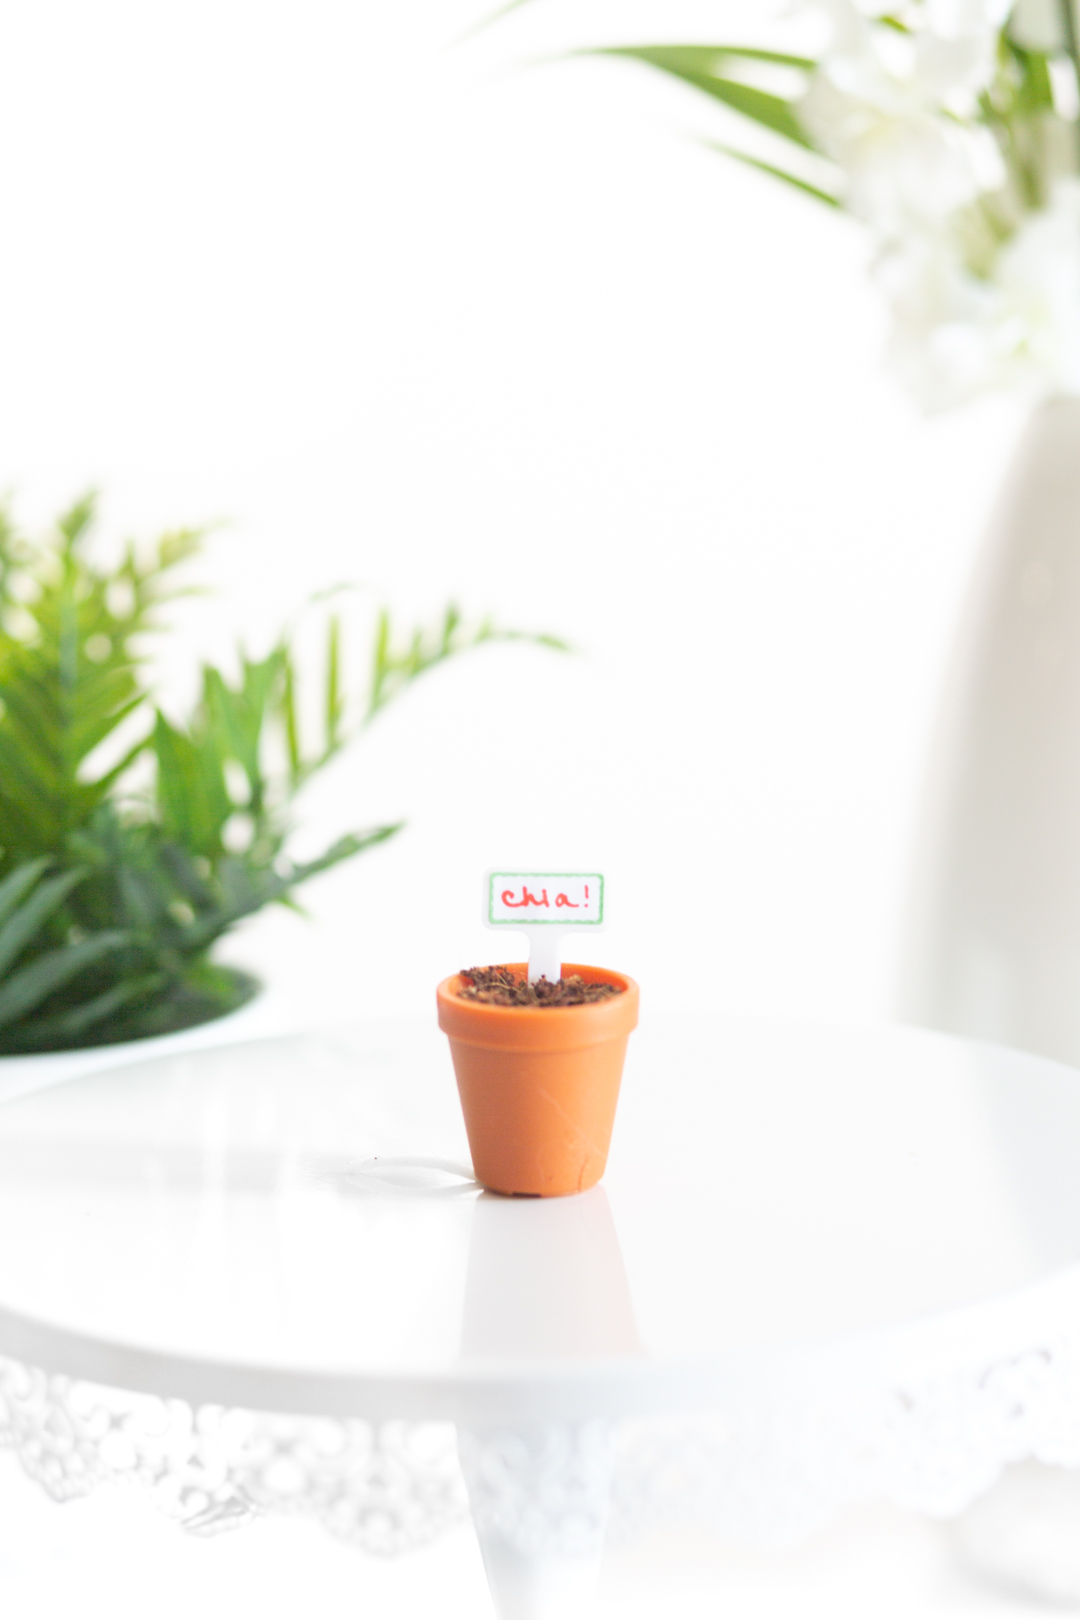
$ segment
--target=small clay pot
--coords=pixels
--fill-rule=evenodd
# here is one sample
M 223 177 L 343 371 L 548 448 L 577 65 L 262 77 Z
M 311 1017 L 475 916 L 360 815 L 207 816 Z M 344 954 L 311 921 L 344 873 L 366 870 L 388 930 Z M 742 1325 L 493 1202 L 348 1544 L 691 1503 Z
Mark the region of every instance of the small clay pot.
M 586 982 L 604 981 L 621 985 L 623 993 L 600 1002 L 560 1008 L 499 1007 L 460 998 L 461 976 L 446 978 L 437 989 L 439 1025 L 448 1036 L 477 1180 L 490 1190 L 507 1194 L 558 1196 L 585 1191 L 597 1183 L 605 1171 L 628 1038 L 638 1021 L 638 985 L 627 976 L 588 966 L 564 964 L 563 975 L 579 974 Z M 524 964 L 508 964 L 522 974 Z

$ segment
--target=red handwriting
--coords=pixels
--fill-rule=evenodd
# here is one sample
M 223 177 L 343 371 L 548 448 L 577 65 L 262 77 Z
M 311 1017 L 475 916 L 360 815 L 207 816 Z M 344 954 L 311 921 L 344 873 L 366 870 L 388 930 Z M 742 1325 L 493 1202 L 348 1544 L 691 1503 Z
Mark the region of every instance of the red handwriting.
M 503 891 L 501 898 L 503 904 L 510 908 L 519 908 L 531 905 L 541 907 L 550 908 L 546 889 L 541 890 L 541 898 L 531 895 L 526 886 L 523 885 L 523 898 L 519 901 L 514 900 L 512 890 Z
M 509 889 L 502 892 L 500 897 L 503 904 L 508 908 L 519 909 L 531 906 L 550 909 L 550 903 L 547 889 L 542 889 L 539 897 L 530 893 L 526 885 L 523 885 L 521 900 L 513 898 L 515 891 Z M 556 895 L 554 904 L 556 909 L 562 908 L 581 909 L 581 903 L 572 901 L 564 891 Z M 584 906 L 588 908 L 587 888 Z
M 489 921 L 493 924 L 501 920 L 506 923 L 515 922 L 517 926 L 531 926 L 529 919 L 533 917 L 536 923 L 572 927 L 579 923 L 596 923 L 602 915 L 602 890 L 594 913 L 590 884 L 579 881 L 579 875 L 492 873 L 491 881 Z M 506 915 L 507 911 L 521 911 L 526 914 L 519 922 Z M 571 911 L 581 911 L 590 915 L 577 919 L 562 914 Z M 542 885 L 546 879 L 550 880 L 552 887 L 538 887 L 534 890 L 529 887 L 530 882 Z M 561 880 L 569 886 L 565 889 L 557 889 L 553 886 Z M 498 881 L 510 883 L 500 891 L 495 886 Z M 552 910 L 560 915 L 551 916 Z

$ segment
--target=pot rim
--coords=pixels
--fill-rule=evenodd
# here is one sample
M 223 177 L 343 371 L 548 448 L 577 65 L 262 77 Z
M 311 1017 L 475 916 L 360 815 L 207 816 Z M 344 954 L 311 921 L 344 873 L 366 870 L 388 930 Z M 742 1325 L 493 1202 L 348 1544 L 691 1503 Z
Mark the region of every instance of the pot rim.
M 438 1024 L 452 1041 L 475 1046 L 522 1051 L 564 1051 L 626 1038 L 638 1023 L 639 987 L 628 975 L 592 965 L 564 963 L 564 973 L 578 973 L 587 983 L 605 981 L 621 984 L 623 993 L 607 1000 L 577 1006 L 546 1008 L 501 1007 L 465 1001 L 457 994 L 461 983 L 460 972 L 449 976 L 437 986 Z M 524 973 L 526 963 L 505 963 L 506 967 Z

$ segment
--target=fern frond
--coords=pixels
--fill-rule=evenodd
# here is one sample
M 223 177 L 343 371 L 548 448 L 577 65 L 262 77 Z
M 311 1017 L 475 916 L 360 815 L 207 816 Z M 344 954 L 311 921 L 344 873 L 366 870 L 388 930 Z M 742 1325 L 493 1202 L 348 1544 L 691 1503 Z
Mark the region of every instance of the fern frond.
M 93 563 L 86 549 L 95 518 L 95 499 L 88 493 L 59 518 L 54 537 L 38 545 L 17 541 L 8 511 L 0 519 L 0 557 L 9 598 L 17 590 L 23 623 L 19 634 L 0 616 L 0 845 L 9 866 L 16 859 L 55 854 L 67 836 L 104 803 L 149 740 L 126 749 L 121 763 L 88 775 L 89 759 L 146 703 L 147 693 L 140 671 L 139 639 L 156 627 L 155 610 L 177 592 L 171 574 L 198 549 L 198 536 L 189 530 L 164 537 L 142 563 L 130 545 L 118 569 L 106 570 Z
M 184 719 L 171 718 L 151 704 L 141 639 L 156 627 L 161 606 L 187 589 L 174 574 L 199 548 L 197 531 L 176 530 L 142 556 L 129 544 L 112 570 L 95 565 L 90 550 L 96 503 L 88 494 L 62 515 L 50 540 L 36 546 L 22 541 L 0 505 L 0 1053 L 136 1038 L 202 1021 L 240 1004 L 253 993 L 254 980 L 207 959 L 214 942 L 241 920 L 271 903 L 295 905 L 294 891 L 313 877 L 394 836 L 400 822 L 341 837 L 317 859 L 297 864 L 285 854 L 295 796 L 387 704 L 430 669 L 488 641 L 503 639 L 562 646 L 553 638 L 466 624 L 456 605 L 399 641 L 385 609 L 378 618 L 368 691 L 349 700 L 341 624 L 335 613 L 327 618 L 319 740 L 305 748 L 293 650 L 286 635 L 261 659 L 240 651 L 234 673 L 205 665 L 199 701 Z M 129 771 L 146 754 L 153 779 L 138 797 L 124 791 Z

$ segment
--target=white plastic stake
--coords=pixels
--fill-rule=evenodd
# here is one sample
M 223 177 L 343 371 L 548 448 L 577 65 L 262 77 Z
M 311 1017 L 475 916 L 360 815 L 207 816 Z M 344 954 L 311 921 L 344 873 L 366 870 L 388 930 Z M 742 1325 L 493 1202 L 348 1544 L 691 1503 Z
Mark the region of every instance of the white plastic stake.
M 553 984 L 562 976 L 561 944 L 567 932 L 579 928 L 600 929 L 604 922 L 604 877 L 597 873 L 544 873 L 490 872 L 485 876 L 483 921 L 488 927 L 526 933 L 529 943 L 528 980 L 531 984 L 543 977 Z

